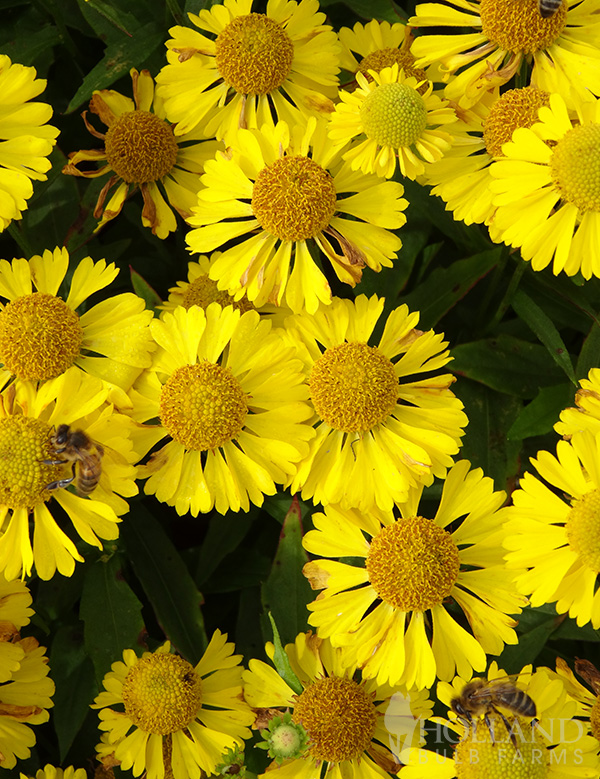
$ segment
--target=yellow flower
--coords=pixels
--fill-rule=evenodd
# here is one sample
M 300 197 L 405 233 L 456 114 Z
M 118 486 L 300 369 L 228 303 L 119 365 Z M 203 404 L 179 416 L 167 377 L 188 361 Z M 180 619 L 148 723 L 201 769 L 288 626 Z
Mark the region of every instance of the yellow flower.
M 508 508 L 505 547 L 510 550 L 506 556 L 507 566 L 526 570 L 516 576 L 518 590 L 529 596 L 533 607 L 555 602 L 558 614 L 568 613 L 581 626 L 590 622 L 596 630 L 600 625 L 600 593 L 597 589 L 600 562 L 600 436 L 587 430 L 573 435 L 571 442 L 559 441 L 555 456 L 543 450 L 531 461 L 541 478 L 526 472 L 512 498 L 514 505 Z
M 300 362 L 256 310 L 242 314 L 230 306 L 223 309 L 215 302 L 205 310 L 195 305 L 186 310 L 181 306 L 150 325 L 159 347 L 152 371 L 141 378 L 137 391 L 132 394 L 138 421 L 159 418 L 160 424 L 147 427 L 138 433 L 143 453 L 167 436 L 169 440 L 139 471 L 140 477 L 148 479 L 144 491 L 171 506 L 180 514 L 206 512 L 215 507 L 219 512 L 248 510 L 251 503 L 261 506 L 265 494 L 275 494 L 276 486 L 295 472 L 295 465 L 308 451 L 307 441 L 314 433 L 307 421 L 311 415 Z
M 20 779 L 86 779 L 87 775 L 85 769 L 82 768 L 76 769 L 71 765 L 64 769 L 47 764 L 43 769 L 39 769 L 32 778 L 22 772 L 20 775 Z
M 468 676 L 472 670 L 482 671 L 486 665 L 486 654 L 499 654 L 506 644 L 517 644 L 516 621 L 507 615 L 520 613 L 527 600 L 517 594 L 513 581 L 515 573 L 507 571 L 503 560 L 502 533 L 504 492 L 494 492 L 492 480 L 483 476 L 481 469 L 469 470 L 470 463 L 463 459 L 448 472 L 434 517 L 418 513 L 422 488 L 412 491 L 408 501 L 399 505 L 401 519 L 391 512 L 346 510 L 331 506 L 313 517 L 315 528 L 304 536 L 304 546 L 310 553 L 335 559 L 308 562 L 303 569 L 313 588 L 325 590 L 308 608 L 312 612 L 308 622 L 343 651 L 344 663 L 361 667 L 365 676 L 377 678 L 379 683 L 414 685 L 419 689 L 430 686 L 437 676 L 448 681 L 457 672 Z M 457 620 L 457 609 L 448 609 L 449 602 L 455 602 L 467 618 Z M 336 558 L 354 558 L 356 562 L 342 562 Z
M 155 96 L 154 83 L 149 71 L 131 69 L 134 100 L 112 90 L 95 90 L 89 107 L 109 129 L 103 135 L 88 123 L 85 111 L 83 115 L 87 130 L 95 137 L 104 141 L 104 148 L 72 152 L 62 173 L 87 178 L 97 178 L 111 172 L 111 177 L 103 188 L 96 204 L 94 217 L 100 219 L 96 231 L 120 213 L 127 197 L 139 187 L 143 198 L 142 223 L 162 240 L 178 227 L 173 209 L 185 220 L 190 215 L 200 185 L 199 178 L 206 160 L 211 159 L 222 144 L 212 141 L 199 142 L 199 136 L 191 132 L 175 137 L 170 124 L 166 121 L 162 101 Z M 105 163 L 99 168 L 80 167 L 81 163 Z M 109 191 L 118 184 L 106 206 L 105 201 Z
M 407 221 L 403 211 L 407 205 L 401 185 L 351 171 L 326 136 L 326 123 L 310 120 L 306 129 L 297 126 L 292 129 L 280 122 L 274 129 L 263 125 L 262 131 L 240 130 L 236 144 L 229 155 L 218 155 L 213 162 L 207 163 L 198 205 L 189 221 L 193 227 L 186 239 L 193 252 L 211 251 L 227 241 L 250 233 L 250 237 L 223 252 L 213 263 L 209 275 L 238 299 L 245 294 L 259 308 L 267 302 L 280 304 L 284 301 L 295 313 L 305 309 L 314 314 L 320 302 L 331 303 L 331 289 L 325 276 L 311 255 L 310 247 L 315 244 L 330 262 L 339 280 L 354 286 L 360 279 L 365 265 L 378 272 L 382 266 L 390 267 L 401 245 L 400 239 L 391 231 L 399 228 Z
M 600 673 L 591 661 L 576 658 L 575 663 L 575 669 L 577 673 L 592 688 L 593 692 L 579 682 L 565 660 L 557 657 L 556 662 L 556 674 L 563 682 L 570 697 L 578 703 L 578 716 L 589 729 L 596 742 L 600 742 Z M 555 676 L 550 670 L 549 675 Z
M 549 93 L 557 92 L 569 99 L 584 100 L 590 93 L 600 94 L 598 71 L 600 64 L 600 22 L 597 16 L 597 0 L 565 0 L 554 15 L 544 19 L 539 13 L 537 0 L 449 0 L 448 4 L 428 3 L 416 6 L 416 15 L 408 21 L 414 27 L 472 27 L 476 31 L 435 35 L 421 35 L 414 41 L 412 48 L 418 68 L 441 60 L 440 70 L 448 80 L 452 74 L 459 73 L 446 87 L 445 96 L 463 107 L 470 107 L 490 88 L 508 82 L 524 64 L 533 61 L 531 84 Z
M 46 124 L 52 116 L 52 109 L 48 104 L 30 101 L 45 89 L 46 80 L 36 78 L 36 69 L 12 62 L 8 56 L 0 53 L 0 233 L 14 220 L 21 219 L 22 213 L 27 207 L 27 201 L 33 194 L 32 180 L 46 180 L 51 164 L 47 159 L 55 144 L 59 131 L 55 128 Z
M 128 504 L 121 496 L 129 497 L 138 493 L 134 480 L 136 457 L 129 439 L 130 419 L 114 412 L 107 402 L 109 391 L 100 381 L 71 368 L 55 380 L 37 389 L 30 383 L 12 384 L 0 397 L 0 569 L 9 578 L 31 574 L 34 564 L 40 579 L 50 579 L 57 569 L 63 575 L 72 576 L 76 561 L 84 561 L 72 539 L 58 523 L 52 514 L 58 505 L 70 520 L 77 535 L 84 541 L 101 549 L 101 539 L 117 539 L 119 516 L 127 512 Z M 57 426 L 67 424 L 74 430 L 81 430 L 104 449 L 99 483 L 87 498 L 64 489 L 77 474 L 80 463 L 65 460 L 54 442 Z M 92 443 L 91 451 L 98 451 Z
M 594 368 L 589 371 L 588 378 L 580 380 L 580 386 L 575 395 L 575 406 L 564 409 L 560 414 L 560 421 L 554 425 L 555 431 L 567 439 L 571 438 L 574 433 L 584 430 L 588 430 L 595 434 L 600 433 L 600 368 Z
M 433 83 L 427 83 L 424 92 L 420 91 L 422 83 L 412 76 L 406 76 L 395 63 L 391 68 L 385 68 L 378 73 L 372 69 L 370 82 L 360 71 L 355 75 L 359 86 L 352 92 L 340 91 L 341 101 L 330 118 L 329 137 L 337 143 L 345 144 L 353 140 L 353 144 L 343 155 L 343 159 L 350 163 L 352 170 L 360 170 L 366 174 L 374 173 L 382 177 L 390 178 L 394 175 L 397 159 L 400 172 L 409 179 L 414 179 L 425 171 L 426 165 L 440 159 L 450 148 L 452 137 L 438 126 L 456 122 L 456 115 L 447 103 L 432 93 Z
M 7 682 L 19 667 L 25 653 L 18 642 L 20 629 L 29 624 L 30 618 L 35 612 L 30 608 L 32 600 L 29 590 L 22 580 L 7 580 L 4 575 L 0 575 L 0 684 Z
M 408 745 L 418 746 L 420 735 L 418 719 L 430 716 L 431 704 L 425 694 L 377 683 L 373 679 L 361 680 L 356 668 L 348 668 L 342 664 L 340 650 L 332 648 L 331 643 L 309 633 L 297 635 L 295 643 L 285 646 L 285 653 L 300 686 L 294 690 L 273 668 L 260 660 L 252 659 L 244 676 L 244 697 L 252 707 L 269 711 L 276 707 L 291 709 L 293 722 L 302 724 L 310 739 L 307 752 L 301 758 L 285 760 L 280 767 L 274 762 L 261 777 L 276 776 L 280 779 L 318 779 L 323 769 L 329 779 L 341 779 L 352 776 L 362 779 L 388 779 L 389 771 L 396 774 L 401 766 L 395 754 Z M 266 651 L 271 660 L 274 655 L 274 647 L 267 643 Z
M 108 736 L 103 742 L 103 753 L 111 745 L 122 770 L 131 770 L 136 777 L 145 772 L 147 779 L 162 779 L 165 775 L 178 779 L 200 779 L 200 775 L 212 774 L 226 749 L 243 743 L 242 739 L 251 737 L 248 728 L 254 718 L 242 695 L 242 669 L 239 665 L 242 656 L 233 654 L 235 647 L 217 629 L 199 663 L 195 667 L 181 657 L 170 653 L 170 643 L 166 643 L 155 652 L 145 652 L 140 659 L 131 648 L 123 651 L 123 661 L 115 662 L 103 681 L 105 690 L 96 697 L 92 707 L 100 710 L 100 728 Z
M 290 124 L 304 123 L 309 116 L 329 113 L 333 108 L 332 98 L 336 96 L 339 44 L 330 26 L 323 24 L 326 15 L 320 12 L 317 0 L 268 0 L 265 13 L 251 13 L 252 0 L 226 0 L 221 4 L 188 16 L 196 27 L 209 33 L 211 37 L 186 27 L 171 27 L 172 38 L 166 43 L 168 64 L 158 75 L 159 93 L 164 99 L 168 118 L 177 124 L 175 132 L 179 134 L 190 132 L 201 125 L 205 136 L 224 140 L 231 146 L 239 127 L 257 128 L 280 119 Z
M 462 404 L 449 389 L 455 377 L 438 371 L 452 359 L 441 334 L 416 329 L 419 313 L 410 313 L 406 305 L 394 309 L 388 317 L 381 337 L 375 345 L 373 335 L 384 306 L 385 299 L 361 295 L 354 301 L 334 298 L 331 307 L 323 307 L 313 316 L 304 313 L 287 320 L 288 338 L 297 345 L 308 378 L 312 403 L 317 417 L 316 436 L 310 443 L 310 450 L 290 482 L 292 491 L 302 490 L 302 497 L 326 504 L 332 503 L 367 511 L 374 505 L 388 511 L 395 503 L 406 499 L 409 488 L 419 483 L 431 483 L 434 475 L 443 476 L 456 453 L 467 421 Z
M 557 93 L 550 96 L 550 106 L 539 109 L 540 121 L 528 129 L 523 128 L 514 132 L 512 142 L 504 145 L 505 159 L 495 162 L 489 171 L 494 179 L 490 186 L 495 195 L 493 202 L 497 209 L 490 226 L 490 234 L 493 239 L 521 249 L 522 259 L 531 260 L 533 270 L 541 270 L 551 263 L 555 276 L 562 270 L 570 276 L 580 271 L 585 278 L 600 277 L 600 243 L 598 236 L 600 229 L 600 100 L 578 104 L 578 124 L 570 119 L 565 102 Z

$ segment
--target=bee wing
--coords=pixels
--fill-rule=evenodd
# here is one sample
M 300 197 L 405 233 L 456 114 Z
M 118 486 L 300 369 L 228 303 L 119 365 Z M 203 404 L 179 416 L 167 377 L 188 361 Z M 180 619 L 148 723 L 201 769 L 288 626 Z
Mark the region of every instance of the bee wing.
M 519 686 L 519 674 L 508 674 L 497 678 L 483 681 L 487 681 L 481 688 L 474 691 L 469 696 L 472 702 L 476 702 L 481 699 L 488 698 L 491 692 L 496 694 L 501 693 L 503 689 L 510 691 L 516 687 L 522 690 L 522 679 Z

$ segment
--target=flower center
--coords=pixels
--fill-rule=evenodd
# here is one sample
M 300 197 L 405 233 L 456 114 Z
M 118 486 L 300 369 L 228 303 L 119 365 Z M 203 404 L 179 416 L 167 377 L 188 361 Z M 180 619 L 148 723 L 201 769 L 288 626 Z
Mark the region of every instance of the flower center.
M 125 712 L 135 725 L 144 731 L 155 734 L 166 735 L 183 729 L 195 718 L 201 706 L 202 696 L 201 691 L 202 683 L 193 666 L 181 657 L 164 653 L 155 653 L 138 660 L 127 673 L 123 685 L 122 692 Z
M 324 677 L 316 681 L 304 690 L 297 698 L 293 712 L 293 721 L 302 723 L 309 736 L 309 752 L 314 761 L 325 761 L 334 763 L 360 758 L 371 742 L 377 722 L 378 716 L 373 700 L 373 696 L 366 693 L 364 687 L 350 679 L 335 677 Z
M 555 145 L 550 162 L 551 174 L 555 185 L 559 190 L 563 199 L 574 205 L 581 211 L 600 211 L 600 123 L 576 126 L 567 132 Z
M 244 94 L 262 95 L 272 92 L 280 87 L 290 72 L 294 54 L 294 46 L 288 34 L 278 22 L 263 14 L 253 13 L 236 17 L 221 31 L 216 40 L 216 65 L 222 78 L 239 93 Z
M 108 130 L 105 137 L 105 148 L 108 163 L 117 175 L 125 182 L 138 184 L 160 180 L 169 173 L 175 164 L 178 152 L 178 145 L 169 124 L 153 113 L 141 109 L 121 114 Z
M 484 123 L 483 130 L 483 138 L 488 154 L 493 157 L 503 156 L 502 149 L 503 144 L 511 141 L 514 130 L 518 128 L 528 128 L 539 121 L 538 114 L 538 109 L 549 104 L 549 93 L 532 86 L 522 88 L 512 89 L 503 94 L 493 105 Z
M 567 8 L 564 2 L 554 15 L 544 19 L 540 14 L 537 0 L 481 0 L 480 13 L 483 34 L 500 48 L 515 53 L 522 52 L 527 54 L 546 49 L 558 38 L 566 24 Z
M 423 98 L 413 87 L 398 83 L 387 83 L 377 86 L 364 100 L 360 109 L 360 115 L 365 134 L 381 146 L 390 146 L 394 148 L 409 147 L 419 139 L 427 124 L 427 110 Z
M 457 743 L 454 755 L 454 764 L 457 779 L 545 779 L 548 775 L 548 767 L 549 757 L 547 748 L 529 721 L 518 717 L 506 716 L 517 744 L 516 749 L 502 719 L 496 714 L 490 711 L 489 716 L 490 726 L 494 734 L 493 740 L 488 727 L 482 718 L 476 719 L 473 726 L 467 730 L 463 739 Z
M 385 527 L 372 540 L 366 562 L 370 582 L 380 598 L 387 603 L 403 611 L 425 611 L 440 603 L 450 595 L 460 570 L 459 552 L 451 535 L 429 519 L 418 516 L 398 521 Z
M 570 545 L 587 567 L 596 573 L 600 573 L 600 490 L 596 489 L 585 494 L 580 498 L 574 500 L 568 518 L 566 526 L 566 534 Z
M 52 442 L 53 428 L 41 420 L 19 416 L 0 419 L 0 503 L 13 508 L 31 508 L 49 499 L 54 494 L 46 489 L 49 484 L 70 475 L 70 465 L 48 465 L 45 460 L 57 459 Z
M 313 365 L 309 381 L 311 398 L 318 414 L 330 427 L 345 432 L 368 431 L 386 419 L 396 406 L 398 395 L 398 383 L 393 364 L 376 348 L 360 342 L 348 342 L 329 348 Z
M 590 712 L 590 718 L 591 732 L 594 737 L 600 742 L 600 698 L 597 696 L 595 701 Z
M 405 77 L 413 76 L 419 81 L 426 80 L 427 78 L 425 71 L 419 68 L 413 67 L 415 58 L 409 50 L 396 48 L 383 48 L 375 51 L 369 54 L 360 61 L 358 69 L 365 76 L 369 82 L 373 82 L 373 77 L 367 71 L 372 70 L 379 72 L 385 68 L 397 64 L 404 71 Z
M 197 305 L 205 309 L 213 302 L 217 302 L 223 307 L 230 305 L 243 312 L 253 309 L 254 307 L 246 297 L 237 302 L 225 291 L 218 290 L 217 282 L 212 280 L 206 275 L 201 275 L 188 285 L 184 292 L 181 305 L 187 310 L 193 305 Z
M 238 436 L 242 429 L 248 411 L 247 398 L 240 385 L 229 369 L 206 361 L 194 365 L 186 365 L 175 370 L 162 388 L 160 400 L 160 419 L 170 436 L 189 450 L 203 451 L 215 449 Z
M 49 294 L 37 292 L 19 298 L 7 304 L 0 314 L 0 358 L 5 368 L 22 380 L 44 380 L 56 377 L 66 371 L 73 363 L 80 352 L 83 333 L 78 315 L 61 299 Z
M 298 155 L 279 159 L 264 168 L 259 172 L 253 188 L 252 205 L 254 215 L 263 229 L 284 241 L 303 241 L 318 235 L 329 223 L 335 211 L 336 203 L 336 192 L 333 180 L 329 173 L 311 159 Z

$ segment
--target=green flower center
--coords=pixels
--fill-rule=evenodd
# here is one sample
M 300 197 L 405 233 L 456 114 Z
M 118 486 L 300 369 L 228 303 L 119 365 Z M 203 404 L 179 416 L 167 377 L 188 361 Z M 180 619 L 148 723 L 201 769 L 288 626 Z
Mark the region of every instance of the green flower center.
M 293 720 L 302 724 L 309 736 L 309 753 L 313 760 L 335 763 L 360 758 L 371 743 L 377 722 L 378 714 L 373 701 L 373 695 L 366 692 L 363 686 L 350 679 L 335 677 L 325 677 L 317 680 L 309 686 L 297 697 L 292 716 Z
M 259 172 L 253 188 L 252 207 L 255 216 L 262 228 L 283 241 L 303 241 L 318 235 L 329 223 L 335 211 L 337 197 L 334 183 L 330 174 L 314 161 L 301 155 L 280 158 L 264 168 Z
M 483 130 L 483 138 L 488 154 L 493 157 L 503 156 L 502 149 L 503 144 L 511 141 L 514 130 L 518 128 L 528 128 L 538 121 L 538 108 L 549 105 L 549 93 L 532 86 L 522 88 L 512 89 L 503 94 L 493 105 L 484 123 Z
M 381 146 L 389 146 L 393 148 L 410 147 L 420 138 L 427 125 L 427 109 L 423 98 L 416 89 L 406 84 L 394 83 L 385 83 L 377 86 L 364 100 L 360 109 L 360 116 L 365 134 Z
M 294 46 L 288 34 L 278 22 L 262 14 L 252 13 L 247 15 L 236 17 L 223 29 L 216 39 L 216 63 L 219 73 L 228 84 L 241 94 L 264 95 L 274 91 L 282 85 L 290 71 L 294 54 Z
M 165 735 L 184 729 L 196 716 L 201 706 L 202 698 L 202 682 L 192 665 L 182 658 L 167 653 L 155 653 L 138 660 L 128 672 L 123 683 L 122 694 L 126 714 L 137 727 L 148 733 Z
M 450 533 L 441 528 L 429 519 L 418 516 L 397 521 L 385 527 L 372 540 L 366 562 L 370 583 L 383 601 L 402 611 L 425 611 L 439 604 L 450 595 L 459 574 L 460 562 L 458 549 Z
M 45 488 L 54 481 L 70 476 L 70 464 L 62 465 L 46 465 L 45 460 L 57 459 L 52 443 L 53 427 L 40 420 L 26 417 L 17 416 L 0 419 L 0 503 L 11 508 L 31 508 L 49 499 L 54 494 Z
M 209 278 L 208 275 L 202 275 L 197 278 L 187 286 L 184 292 L 181 305 L 187 310 L 193 305 L 197 305 L 205 309 L 213 302 L 217 302 L 223 307 L 230 305 L 243 312 L 253 309 L 255 307 L 245 298 L 237 301 L 225 291 L 218 290 L 217 282 Z
M 566 533 L 570 546 L 577 554 L 582 562 L 590 569 L 596 573 L 600 573 L 600 490 L 595 489 L 585 494 L 580 499 L 575 499 L 569 513 L 566 528 Z
M 561 34 L 566 24 L 567 8 L 564 2 L 555 14 L 545 19 L 540 14 L 537 0 L 481 0 L 480 13 L 483 34 L 500 48 L 511 52 L 528 54 L 547 49 Z
M 600 211 L 600 124 L 576 125 L 559 140 L 554 148 L 550 163 L 551 174 L 555 185 L 559 190 L 563 199 L 575 206 L 581 211 Z
M 239 383 L 228 368 L 205 361 L 195 365 L 186 365 L 175 370 L 162 388 L 160 400 L 160 416 L 162 424 L 172 438 L 189 450 L 203 451 L 215 449 L 236 438 L 242 430 L 248 410 L 247 398 Z
M 170 172 L 175 164 L 179 149 L 170 125 L 153 113 L 141 109 L 121 114 L 107 131 L 105 138 L 105 149 L 108 163 L 116 174 L 125 182 L 140 184 L 160 180 Z
M 19 298 L 7 304 L 0 314 L 0 358 L 5 368 L 22 380 L 44 380 L 53 378 L 65 372 L 79 355 L 83 336 L 83 331 L 77 314 L 61 299 L 53 295 L 37 292 Z
M 376 348 L 360 342 L 349 342 L 329 348 L 313 365 L 309 382 L 311 399 L 318 414 L 330 427 L 343 432 L 368 431 L 385 420 L 395 408 L 398 398 L 398 381 L 392 362 Z
M 406 77 L 414 76 L 419 81 L 426 80 L 427 78 L 425 71 L 419 68 L 413 67 L 415 58 L 408 49 L 390 48 L 379 49 L 365 56 L 359 63 L 358 72 L 360 72 L 366 77 L 369 82 L 373 82 L 373 77 L 367 71 L 372 70 L 378 73 L 385 68 L 398 64 L 399 68 L 403 70 Z M 418 89 L 426 90 L 428 85 L 424 85 Z

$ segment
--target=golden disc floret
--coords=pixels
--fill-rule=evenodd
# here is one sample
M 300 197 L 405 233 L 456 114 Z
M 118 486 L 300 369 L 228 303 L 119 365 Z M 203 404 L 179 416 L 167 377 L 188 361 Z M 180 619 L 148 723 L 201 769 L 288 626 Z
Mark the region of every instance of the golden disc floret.
M 27 417 L 16 416 L 0 419 L 0 504 L 13 508 L 32 508 L 50 498 L 54 494 L 46 489 L 49 484 L 70 475 L 71 464 L 61 465 L 51 465 L 43 461 L 57 459 L 52 442 L 54 429 L 44 421 Z
M 360 108 L 360 116 L 365 134 L 381 146 L 389 146 L 393 148 L 409 147 L 420 138 L 427 125 L 427 108 L 423 98 L 416 89 L 406 84 L 396 83 L 385 83 L 377 86 L 365 98 Z
M 334 183 L 330 174 L 313 160 L 301 155 L 282 157 L 260 171 L 254 185 L 252 199 L 252 208 L 256 218 L 263 229 L 284 241 L 300 241 L 315 237 L 328 225 L 335 211 L 337 197 Z
M 359 63 L 358 70 L 366 77 L 367 81 L 372 82 L 373 78 L 368 71 L 373 70 L 378 73 L 385 68 L 390 67 L 397 63 L 399 70 L 403 70 L 406 77 L 414 76 L 419 81 L 426 80 L 427 78 L 425 71 L 419 68 L 414 67 L 415 58 L 408 49 L 393 48 L 389 47 L 387 48 L 379 49 L 365 56 Z
M 294 46 L 286 31 L 277 21 L 263 14 L 253 13 L 234 18 L 219 34 L 216 40 L 216 64 L 221 77 L 240 94 L 265 95 L 279 88 L 285 80 L 290 72 L 294 54 Z
M 567 7 L 564 1 L 555 14 L 548 18 L 543 18 L 539 13 L 537 0 L 481 0 L 480 13 L 483 35 L 490 41 L 509 52 L 530 54 L 550 47 L 561 34 L 566 24 Z
M 201 706 L 202 698 L 202 681 L 192 665 L 182 658 L 175 655 L 159 652 L 142 657 L 129 670 L 123 683 L 122 694 L 126 714 L 136 726 L 145 732 L 162 735 L 166 735 L 183 729 L 195 718 Z
M 512 134 L 516 128 L 528 128 L 539 121 L 538 112 L 540 107 L 549 105 L 549 93 L 532 86 L 512 89 L 503 94 L 492 106 L 490 112 L 483 123 L 483 138 L 488 154 L 493 157 L 503 156 L 502 145 L 512 140 Z
M 310 395 L 316 411 L 329 426 L 342 432 L 359 432 L 369 430 L 386 419 L 396 406 L 399 392 L 398 380 L 392 362 L 376 348 L 360 342 L 348 342 L 329 348 L 313 365 L 309 381 Z
M 595 572 L 600 574 L 600 490 L 595 489 L 574 500 L 566 524 L 566 533 L 570 546 L 588 568 Z
M 350 679 L 331 676 L 318 679 L 309 686 L 297 697 L 292 716 L 293 720 L 302 724 L 309 736 L 309 754 L 315 761 L 340 762 L 360 758 L 371 742 L 377 722 L 378 715 L 373 700 L 373 695 L 366 692 L 363 686 Z
M 108 129 L 105 138 L 105 148 L 107 160 L 112 169 L 124 182 L 139 184 L 157 181 L 161 179 L 171 171 L 175 164 L 179 148 L 170 125 L 158 116 L 148 111 L 136 110 L 121 114 Z
M 46 293 L 36 292 L 18 298 L 7 304 L 0 314 L 0 359 L 6 369 L 22 380 L 44 380 L 53 378 L 65 372 L 79 355 L 83 336 L 83 332 L 78 316 L 62 299 Z
M 550 162 L 551 175 L 555 185 L 559 190 L 563 199 L 575 206 L 581 211 L 600 211 L 600 124 L 577 125 L 570 130 L 555 144 Z
M 197 305 L 205 309 L 213 302 L 217 302 L 223 307 L 230 305 L 239 310 L 243 313 L 254 308 L 251 302 L 244 298 L 237 301 L 226 291 L 222 291 L 218 289 L 217 282 L 210 279 L 208 275 L 201 275 L 188 285 L 183 294 L 181 305 L 187 310 L 193 305 Z
M 451 535 L 429 519 L 418 516 L 400 520 L 383 528 L 372 540 L 366 562 L 370 583 L 383 601 L 402 611 L 424 611 L 437 605 L 450 595 L 460 571 L 460 562 L 458 549 Z
M 162 388 L 160 400 L 160 420 L 170 436 L 188 450 L 204 451 L 215 449 L 236 438 L 242 430 L 248 410 L 247 397 L 238 381 L 229 369 L 207 361 L 198 364 L 182 366 L 174 371 Z

